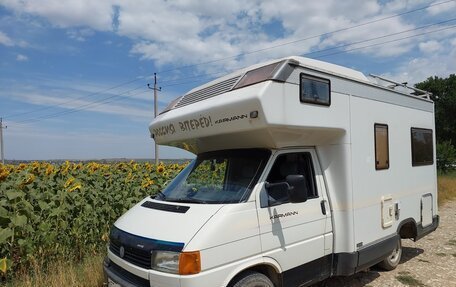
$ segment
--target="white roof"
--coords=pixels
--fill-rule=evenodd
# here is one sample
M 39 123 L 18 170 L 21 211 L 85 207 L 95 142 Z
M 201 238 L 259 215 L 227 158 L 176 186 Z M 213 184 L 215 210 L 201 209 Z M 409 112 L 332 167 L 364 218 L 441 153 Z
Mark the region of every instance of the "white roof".
M 251 70 L 273 63 L 278 62 L 283 60 L 292 59 L 298 62 L 300 66 L 306 67 L 315 70 L 348 78 L 355 80 L 372 83 L 363 73 L 349 68 L 326 62 L 304 57 L 296 56 L 291 56 L 283 58 L 270 60 L 256 64 L 240 69 L 222 77 L 216 79 L 200 86 L 196 87 L 188 92 L 187 95 L 195 91 L 214 85 L 214 84 L 243 74 Z
M 345 67 L 330 63 L 309 58 L 302 57 L 295 56 L 285 58 L 287 59 L 293 59 L 299 62 L 303 66 L 313 69 L 331 74 L 337 74 L 349 78 L 356 79 L 362 81 L 369 81 L 367 77 L 361 72 Z

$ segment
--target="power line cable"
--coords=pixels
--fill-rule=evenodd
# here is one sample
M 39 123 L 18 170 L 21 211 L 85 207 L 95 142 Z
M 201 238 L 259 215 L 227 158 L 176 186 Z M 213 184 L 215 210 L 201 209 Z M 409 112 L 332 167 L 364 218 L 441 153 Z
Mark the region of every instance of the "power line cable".
M 456 24 L 451 26 L 448 26 L 443 28 L 417 34 L 397 39 L 389 40 L 384 42 L 376 43 L 361 47 L 354 48 L 347 50 L 340 51 L 333 53 L 317 56 L 313 58 L 317 59 L 338 54 L 347 53 L 352 51 L 359 50 L 381 45 L 387 44 L 404 40 L 424 35 L 442 31 L 451 29 L 456 28 Z M 417 28 L 382 36 L 368 39 L 366 40 L 354 42 L 338 46 L 302 54 L 303 56 L 307 56 L 313 54 L 347 47 L 384 38 L 416 30 L 430 27 L 436 25 L 440 23 L 444 23 L 456 20 L 456 18 L 452 19 L 433 24 L 431 24 Z M 195 81 L 185 81 L 187 82 L 182 82 L 174 84 L 168 85 L 162 87 L 172 86 L 183 85 L 185 84 L 196 83 Z M 211 75 L 210 73 L 206 75 Z
M 42 111 L 57 107 L 60 107 L 73 102 L 106 92 L 126 85 L 133 83 L 142 79 L 143 78 L 136 78 L 133 80 L 127 81 L 117 85 L 113 86 L 82 96 L 57 104 L 39 108 L 29 111 L 20 113 L 10 114 L 3 117 L 8 119 L 17 117 Z
M 174 82 L 178 82 L 182 80 L 183 78 L 188 79 L 194 78 L 198 78 L 209 75 L 221 74 L 225 72 L 222 71 L 218 71 L 218 72 L 211 73 L 207 73 L 190 76 L 184 76 L 173 79 L 162 81 L 160 81 L 161 84 L 168 83 L 173 84 Z M 163 88 L 163 85 L 162 86 Z
M 266 47 L 261 49 L 253 50 L 247 52 L 221 58 L 204 62 L 197 63 L 195 64 L 185 65 L 161 71 L 157 72 L 162 74 L 177 70 L 215 63 L 248 55 L 272 49 L 312 39 L 330 35 L 336 33 L 353 29 L 375 23 L 398 17 L 419 11 L 424 10 L 431 7 L 445 4 L 450 2 L 454 2 L 456 0 L 448 0 L 443 2 L 433 3 L 426 6 L 407 11 L 389 16 L 378 19 L 365 22 L 352 26 L 346 27 L 328 32 L 299 39 L 272 46 Z
M 440 22 L 428 24 L 426 25 L 410 29 L 398 32 L 380 36 L 358 41 L 340 45 L 311 52 L 303 54 L 303 56 L 307 56 L 319 53 L 328 51 L 347 47 L 367 42 L 369 42 L 398 35 L 406 33 L 423 29 L 438 25 L 439 25 L 455 21 L 456 19 L 456 18 L 450 18 L 452 19 L 445 20 Z M 438 31 L 440 30 L 435 30 Z
M 328 48 L 313 51 L 306 53 L 300 55 L 304 56 L 309 56 L 320 53 L 347 47 L 367 42 L 369 42 L 385 38 L 415 31 L 427 28 L 434 26 L 456 21 L 456 18 L 451 18 L 451 19 L 429 24 L 411 29 L 405 30 L 399 32 L 388 34 L 367 39 L 349 43 Z M 218 72 L 214 73 L 202 74 L 190 78 L 198 78 L 202 77 L 203 78 L 218 74 L 227 74 L 227 72 Z M 176 86 L 194 82 L 194 81 L 179 82 L 175 79 L 176 83 L 161 86 L 163 87 Z
M 409 36 L 398 39 L 391 40 L 384 42 L 371 44 L 366 46 L 359 47 L 333 53 L 322 55 L 315 58 L 321 58 L 330 56 L 343 53 L 346 53 L 357 50 L 364 49 L 376 46 L 387 44 L 404 40 L 424 35 L 442 31 L 451 29 L 456 28 L 456 24 L 451 26 L 447 26 L 447 27 L 435 30 Z
M 120 94 L 113 95 L 99 100 L 81 105 L 62 111 L 55 113 L 27 119 L 20 121 L 16 122 L 16 124 L 21 124 L 35 122 L 42 120 L 56 117 L 64 115 L 73 113 L 79 111 L 85 110 L 102 104 L 106 104 L 108 100 L 118 98 L 123 96 L 131 92 L 145 87 L 142 85 L 135 88 L 125 91 Z M 131 97 L 137 94 L 132 94 L 125 97 Z
M 109 103 L 114 101 L 116 100 L 112 100 L 110 101 L 103 102 L 97 103 L 95 103 L 90 106 L 86 107 L 82 107 L 75 109 L 68 110 L 64 112 L 62 112 L 58 114 L 54 114 L 39 118 L 36 118 L 30 119 L 26 121 L 17 122 L 14 124 L 21 125 L 25 125 L 38 122 L 49 119 L 74 113 L 90 109 L 91 108 Z M 141 91 L 130 96 L 132 96 L 147 92 L 148 91 Z

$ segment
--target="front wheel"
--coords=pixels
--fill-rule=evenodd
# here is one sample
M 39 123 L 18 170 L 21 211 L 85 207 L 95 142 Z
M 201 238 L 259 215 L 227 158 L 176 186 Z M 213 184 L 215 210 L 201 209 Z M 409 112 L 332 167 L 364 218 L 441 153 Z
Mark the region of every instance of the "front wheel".
M 393 270 L 397 267 L 401 259 L 402 251 L 401 239 L 399 237 L 396 247 L 388 257 L 378 264 L 381 268 L 388 271 Z
M 249 271 L 243 274 L 235 281 L 234 285 L 230 285 L 233 287 L 274 287 L 274 285 L 270 279 L 268 277 L 261 273 Z

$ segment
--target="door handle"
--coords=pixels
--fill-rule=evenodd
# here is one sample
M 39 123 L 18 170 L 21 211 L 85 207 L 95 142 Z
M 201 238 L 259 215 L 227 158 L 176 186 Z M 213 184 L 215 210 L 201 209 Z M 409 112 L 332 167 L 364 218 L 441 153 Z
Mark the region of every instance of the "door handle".
M 322 214 L 325 215 L 326 215 L 326 208 L 325 204 L 326 200 L 322 200 L 320 204 L 321 206 Z

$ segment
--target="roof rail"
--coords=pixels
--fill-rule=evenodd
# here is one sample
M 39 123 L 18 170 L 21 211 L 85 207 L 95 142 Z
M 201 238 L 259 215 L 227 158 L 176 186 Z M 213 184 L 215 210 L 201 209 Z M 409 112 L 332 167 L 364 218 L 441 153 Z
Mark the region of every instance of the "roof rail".
M 409 94 L 414 95 L 420 98 L 424 98 L 429 100 L 432 95 L 432 93 L 427 91 L 415 88 L 416 87 L 407 86 L 407 82 L 401 83 L 385 78 L 384 77 L 372 74 L 369 74 L 369 76 L 373 77 L 392 84 L 387 86 L 388 88 L 393 89 L 399 86 L 414 91 Z

